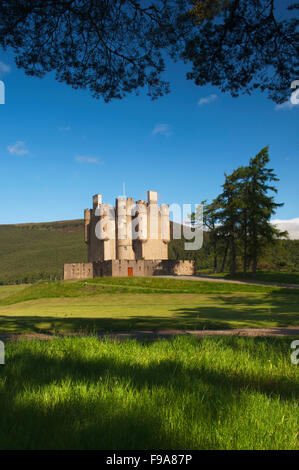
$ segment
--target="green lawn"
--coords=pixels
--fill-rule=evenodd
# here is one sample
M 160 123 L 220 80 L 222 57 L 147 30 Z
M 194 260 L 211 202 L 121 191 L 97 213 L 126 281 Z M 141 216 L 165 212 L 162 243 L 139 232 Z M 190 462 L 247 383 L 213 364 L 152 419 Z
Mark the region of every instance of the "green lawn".
M 7 449 L 238 449 L 299 449 L 298 432 L 299 409 L 298 404 L 299 368 L 290 362 L 290 338 L 204 338 L 200 339 L 181 337 L 168 341 L 163 340 L 153 343 L 99 341 L 95 337 L 54 339 L 49 341 L 21 341 L 6 343 L 6 365 L 0 367 L 0 449 Z
M 228 279 L 239 280 L 246 280 L 254 282 L 254 281 L 261 282 L 277 283 L 286 284 L 299 284 L 299 273 L 295 272 L 286 272 L 264 271 L 258 271 L 255 278 L 252 277 L 252 273 L 250 272 L 244 277 L 243 273 L 238 273 L 234 276 L 232 276 L 228 273 L 218 273 L 214 274 L 210 273 L 208 275 L 210 276 Z M 202 274 L 206 274 L 203 271 Z
M 9 285 L 5 286 L 0 286 L 0 301 L 4 298 L 12 295 L 16 293 L 18 293 L 27 287 L 29 287 L 26 285 Z
M 42 282 L 29 286 L 0 286 L 0 333 L 38 331 L 103 331 L 141 329 L 162 329 L 166 328 L 197 329 L 246 327 L 299 326 L 299 289 L 294 290 L 274 287 L 212 282 L 207 282 L 161 278 L 102 278 L 85 281 L 60 281 Z

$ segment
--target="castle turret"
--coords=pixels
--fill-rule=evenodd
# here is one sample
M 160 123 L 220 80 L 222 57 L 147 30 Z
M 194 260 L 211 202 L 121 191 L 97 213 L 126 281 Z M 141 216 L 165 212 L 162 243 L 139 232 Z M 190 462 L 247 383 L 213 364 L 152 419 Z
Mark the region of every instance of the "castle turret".
M 97 194 L 93 196 L 91 209 L 84 209 L 84 238 L 88 246 L 88 263 L 69 263 L 64 265 L 64 279 L 85 279 L 103 276 L 150 276 L 164 273 L 190 275 L 194 274 L 194 261 L 168 260 L 168 245 L 170 237 L 169 205 L 163 204 L 159 206 L 157 191 L 148 191 L 148 201 L 138 200 L 135 206 L 133 198 L 120 197 L 116 199 L 115 207 L 102 202 L 102 194 Z
M 102 194 L 97 194 L 93 196 L 93 208 L 84 210 L 85 241 L 89 247 L 88 258 L 90 262 L 112 260 L 136 260 L 140 259 L 149 260 L 158 260 L 168 259 L 168 243 L 170 239 L 169 216 L 169 206 L 165 204 L 158 206 L 158 196 L 156 191 L 148 191 L 148 202 L 139 199 L 135 206 L 133 198 L 120 197 L 116 199 L 115 209 L 108 204 L 102 203 Z
M 131 198 L 120 197 L 116 199 L 116 255 L 117 259 L 122 260 L 135 260 L 135 255 L 133 250 L 132 241 L 132 207 L 135 201 Z
M 141 200 L 140 200 L 136 202 L 136 207 L 135 211 L 136 217 L 136 221 L 134 239 L 138 240 L 139 241 L 144 242 L 146 241 L 148 236 L 147 233 L 147 227 L 148 223 L 147 218 L 147 205 L 145 201 Z
M 137 201 L 137 226 L 139 235 L 134 244 L 134 250 L 136 254 L 136 259 L 153 260 L 161 260 L 168 259 L 168 245 L 170 229 L 169 228 L 169 209 L 167 212 L 167 206 L 161 211 L 158 205 L 158 196 L 156 191 L 148 191 L 148 204 L 144 201 Z
M 153 191 L 148 191 L 148 215 L 148 233 L 147 235 L 149 240 L 157 240 L 160 238 L 159 229 L 159 217 L 160 217 L 158 205 L 158 197 L 157 192 Z
M 95 211 L 102 203 L 102 196 L 101 194 L 97 194 L 93 196 L 93 210 Z
M 90 226 L 91 216 L 91 212 L 89 209 L 85 209 L 84 214 L 84 239 L 85 243 L 89 243 L 90 241 Z
M 162 204 L 160 205 L 161 219 L 161 238 L 165 244 L 170 242 L 170 222 L 169 215 L 170 211 L 169 206 L 168 204 Z

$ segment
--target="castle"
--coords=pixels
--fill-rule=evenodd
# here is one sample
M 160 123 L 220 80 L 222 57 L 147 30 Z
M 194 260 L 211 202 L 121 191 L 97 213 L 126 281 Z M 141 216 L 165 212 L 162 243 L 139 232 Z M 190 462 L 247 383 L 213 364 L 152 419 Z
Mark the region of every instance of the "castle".
M 84 232 L 85 242 L 88 247 L 88 263 L 73 263 L 64 265 L 64 279 L 80 279 L 104 276 L 149 276 L 161 274 L 182 274 L 189 275 L 194 273 L 194 263 L 190 261 L 180 261 L 168 260 L 168 244 L 170 240 L 170 229 L 169 204 L 158 205 L 158 197 L 156 191 L 147 191 L 148 201 L 140 200 L 134 202 L 133 198 L 120 197 L 116 199 L 115 207 L 102 202 L 102 194 L 93 195 L 93 208 L 84 210 Z

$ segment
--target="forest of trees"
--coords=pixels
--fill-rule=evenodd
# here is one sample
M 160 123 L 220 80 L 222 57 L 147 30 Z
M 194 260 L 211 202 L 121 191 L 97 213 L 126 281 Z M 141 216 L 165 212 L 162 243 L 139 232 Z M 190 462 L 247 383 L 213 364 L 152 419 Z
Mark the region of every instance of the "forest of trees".
M 254 278 L 258 269 L 278 269 L 284 268 L 289 271 L 298 270 L 298 260 L 292 254 L 294 245 L 293 241 L 287 240 L 288 232 L 281 232 L 269 222 L 277 208 L 284 204 L 275 202 L 274 197 L 277 192 L 274 183 L 278 181 L 273 169 L 267 167 L 269 160 L 269 151 L 267 146 L 254 157 L 250 159 L 248 166 L 242 166 L 233 171 L 230 175 L 225 174 L 225 181 L 222 187 L 222 192 L 211 202 L 203 201 L 203 217 L 198 213 L 193 212 L 190 216 L 191 225 L 196 226 L 202 224 L 205 228 L 203 248 L 197 252 L 184 253 L 183 244 L 174 240 L 170 249 L 170 257 L 178 259 L 182 257 L 196 260 L 197 269 L 211 269 L 214 273 L 228 271 L 234 276 L 237 271 L 242 271 L 244 275 L 250 270 Z
M 217 266 L 216 271 L 214 263 L 215 258 L 214 254 L 213 243 L 210 238 L 210 233 L 205 231 L 203 247 L 197 251 L 184 251 L 184 240 L 172 240 L 169 246 L 169 259 L 186 259 L 195 260 L 196 266 L 196 270 L 198 274 L 221 273 L 219 272 L 228 273 L 230 268 L 230 255 L 228 251 L 224 265 L 223 264 L 226 246 L 222 240 L 218 240 L 217 245 Z M 281 239 L 270 245 L 265 247 L 259 259 L 257 271 L 272 271 L 284 273 L 299 273 L 299 240 L 295 240 Z M 243 267 L 242 258 L 238 249 L 236 259 L 236 265 L 237 275 L 241 272 Z M 251 275 L 251 271 L 247 274 Z

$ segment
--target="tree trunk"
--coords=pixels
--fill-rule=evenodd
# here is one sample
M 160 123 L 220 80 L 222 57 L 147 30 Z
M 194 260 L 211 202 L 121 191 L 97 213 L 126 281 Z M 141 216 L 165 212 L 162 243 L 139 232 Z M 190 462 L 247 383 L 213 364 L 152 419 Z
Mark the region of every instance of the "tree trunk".
M 236 257 L 235 240 L 233 236 L 231 239 L 231 264 L 230 273 L 233 277 L 236 273 Z
M 225 249 L 225 251 L 221 266 L 220 271 L 221 274 L 224 270 L 227 256 L 229 245 L 229 241 L 227 241 Z
M 244 277 L 246 277 L 247 269 L 247 237 L 245 237 L 244 244 L 243 261 L 243 273 Z
M 257 260 L 258 256 L 257 251 L 257 241 L 256 230 L 254 230 L 253 237 L 253 245 L 252 262 L 252 277 L 254 278 L 256 277 L 257 265 Z
M 244 226 L 244 243 L 243 260 L 243 276 L 246 277 L 247 269 L 247 219 L 245 215 Z
M 213 244 L 214 250 L 214 267 L 213 272 L 216 273 L 217 273 L 217 246 L 216 242 L 215 240 Z
M 254 278 L 256 277 L 257 265 L 257 258 L 256 254 L 255 254 L 252 261 L 252 277 Z

